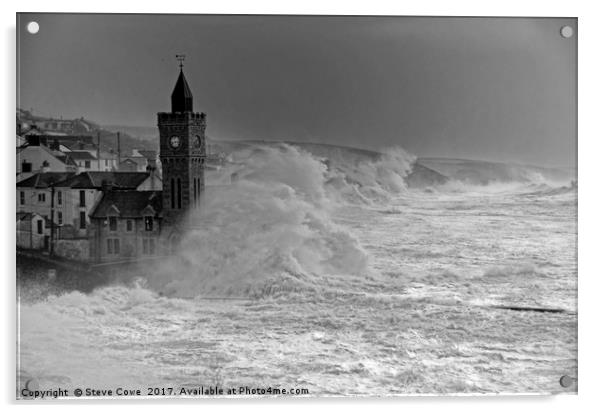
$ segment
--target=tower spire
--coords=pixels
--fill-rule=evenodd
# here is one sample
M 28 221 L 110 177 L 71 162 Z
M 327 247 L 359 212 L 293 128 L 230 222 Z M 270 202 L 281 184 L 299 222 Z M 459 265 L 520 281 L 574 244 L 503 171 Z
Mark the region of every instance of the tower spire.
M 179 61 L 180 73 L 171 96 L 172 110 L 173 113 L 178 112 L 193 112 L 193 97 L 183 72 L 183 62 L 186 56 L 182 54 L 178 54 L 175 58 Z

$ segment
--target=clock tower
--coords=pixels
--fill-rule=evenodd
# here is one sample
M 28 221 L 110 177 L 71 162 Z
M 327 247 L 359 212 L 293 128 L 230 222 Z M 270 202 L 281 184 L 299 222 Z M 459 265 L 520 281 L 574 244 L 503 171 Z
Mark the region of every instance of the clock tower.
M 175 86 L 171 95 L 171 112 L 158 112 L 158 125 L 160 137 L 160 157 L 162 168 L 162 177 L 163 183 L 162 200 L 163 222 L 166 227 L 181 227 L 183 218 L 191 211 L 199 207 L 201 203 L 201 196 L 204 190 L 204 173 L 206 154 L 205 134 L 206 122 L 206 114 L 193 112 L 193 97 L 183 72 L 183 56 L 177 55 L 180 62 L 180 72 Z

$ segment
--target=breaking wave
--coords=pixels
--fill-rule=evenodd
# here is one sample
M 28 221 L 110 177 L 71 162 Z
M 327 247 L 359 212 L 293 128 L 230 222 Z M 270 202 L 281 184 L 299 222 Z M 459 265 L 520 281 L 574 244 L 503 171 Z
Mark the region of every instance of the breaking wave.
M 365 276 L 369 272 L 368 257 L 351 230 L 336 224 L 332 218 L 339 206 L 350 202 L 368 203 L 381 202 L 406 190 L 404 178 L 410 170 L 414 158 L 401 149 L 395 149 L 373 161 L 359 160 L 351 164 L 345 163 L 345 159 L 329 159 L 319 158 L 303 150 L 287 144 L 279 144 L 245 149 L 231 154 L 229 165 L 221 172 L 235 177 L 231 185 L 206 187 L 204 207 L 191 218 L 199 228 L 191 228 L 184 236 L 176 258 L 151 271 L 148 285 L 170 296 L 191 297 L 203 294 L 256 296 L 283 291 L 315 288 L 319 283 L 316 278 L 341 275 L 350 276 Z
M 547 191 L 551 194 L 571 191 L 576 187 L 576 171 L 572 168 L 548 168 L 533 166 L 470 160 L 427 158 L 418 160 L 420 163 L 446 176 L 448 181 L 436 188 L 441 191 L 462 192 L 483 192 L 487 193 L 512 192 L 537 192 L 545 195 Z

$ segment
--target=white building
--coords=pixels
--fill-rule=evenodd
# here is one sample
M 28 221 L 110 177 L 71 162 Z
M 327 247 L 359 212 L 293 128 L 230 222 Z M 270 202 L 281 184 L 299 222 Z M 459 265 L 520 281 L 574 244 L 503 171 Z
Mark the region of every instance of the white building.
M 36 173 L 49 172 L 76 172 L 77 164 L 66 154 L 59 151 L 54 151 L 43 145 L 28 145 L 16 149 L 17 180 L 21 180 L 29 177 Z
M 51 172 L 37 174 L 17 183 L 17 212 L 24 213 L 34 213 L 49 219 L 54 209 L 54 221 L 58 227 L 57 232 L 59 238 L 81 238 L 86 237 L 90 222 L 89 213 L 102 195 L 103 185 L 109 184 L 113 190 L 137 190 L 142 191 L 162 189 L 162 181 L 156 172 L 85 172 L 77 174 L 73 173 L 56 173 Z M 52 204 L 52 197 L 54 193 L 54 204 Z
M 35 213 L 17 212 L 16 217 L 16 240 L 18 248 L 33 249 L 46 249 L 48 242 L 49 231 L 46 224 L 44 217 Z

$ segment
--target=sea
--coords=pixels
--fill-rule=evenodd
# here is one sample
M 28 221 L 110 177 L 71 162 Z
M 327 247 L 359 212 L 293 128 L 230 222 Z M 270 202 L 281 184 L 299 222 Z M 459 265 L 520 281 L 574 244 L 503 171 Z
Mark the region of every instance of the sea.
M 420 159 L 397 147 L 371 155 L 338 147 L 261 143 L 233 148 L 206 191 L 202 208 L 193 214 L 194 225 L 183 232 L 178 254 L 142 268 L 139 275 L 85 284 L 74 282 L 78 274 L 46 279 L 44 268 L 19 264 L 17 374 L 42 389 L 140 389 L 145 396 L 151 389 L 170 389 L 176 398 L 181 388 L 263 389 L 258 396 L 279 394 L 265 389 L 285 389 L 308 396 L 386 396 L 424 394 L 540 394 L 577 392 L 577 187 L 574 169 L 438 158 Z M 569 388 L 559 385 L 562 375 L 573 379 Z

